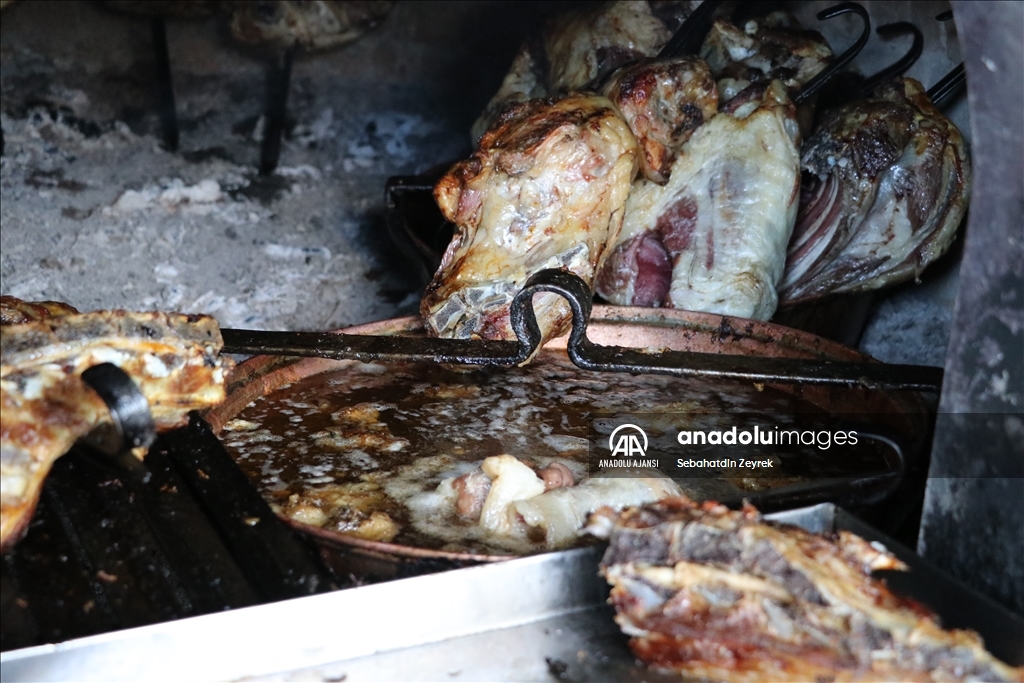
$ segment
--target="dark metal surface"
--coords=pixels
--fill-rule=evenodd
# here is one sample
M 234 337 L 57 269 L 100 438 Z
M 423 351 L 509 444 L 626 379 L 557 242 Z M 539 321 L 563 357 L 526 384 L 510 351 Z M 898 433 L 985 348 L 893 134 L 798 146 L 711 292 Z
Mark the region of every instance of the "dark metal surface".
M 290 47 L 268 62 L 266 69 L 266 94 L 263 137 L 261 142 L 259 175 L 270 175 L 276 169 L 280 157 L 282 138 L 284 130 L 292 66 L 295 49 Z
M 158 101 L 157 112 L 161 127 L 164 148 L 170 152 L 176 152 L 179 145 L 179 126 L 176 111 L 176 107 L 171 68 L 166 35 L 166 22 L 161 16 L 151 18 L 151 33 L 155 59 L 157 96 Z
M 573 315 L 568 345 L 569 359 L 580 368 L 598 371 L 696 376 L 748 380 L 753 382 L 823 384 L 905 390 L 935 391 L 941 381 L 942 369 L 924 366 L 892 365 L 879 363 L 756 357 L 673 351 L 655 353 L 616 346 L 598 346 L 587 340 L 586 331 L 592 307 L 592 296 L 588 286 L 577 276 L 567 271 L 550 269 L 534 274 L 512 301 L 510 321 L 519 341 L 490 341 L 317 333 L 274 332 L 222 329 L 226 353 L 324 357 L 365 361 L 431 361 L 445 363 L 512 366 L 523 363 L 534 354 L 542 340 L 533 309 L 533 295 L 540 292 L 557 293 L 569 302 Z
M 1024 3 L 954 2 L 957 29 L 965 51 L 973 147 L 974 186 L 960 275 L 960 286 L 953 317 L 940 404 L 940 420 L 936 428 L 918 549 L 926 558 L 974 588 L 1024 615 L 1024 479 L 1019 475 L 1024 458 L 1024 170 L 1024 128 L 1020 112 L 1024 111 L 1024 81 L 1019 76 L 1024 57 Z
M 112 464 L 109 459 L 81 445 L 57 461 L 46 480 L 39 505 L 24 538 L 3 555 L 0 565 L 0 650 L 13 649 L 322 592 L 335 587 L 335 576 L 318 560 L 316 551 L 278 519 L 240 471 L 204 422 L 194 416 L 189 426 L 161 436 L 146 455 L 144 477 Z
M 928 90 L 927 94 L 929 98 L 935 106 L 941 108 L 944 102 L 959 92 L 966 84 L 966 72 L 964 63 L 961 63 Z

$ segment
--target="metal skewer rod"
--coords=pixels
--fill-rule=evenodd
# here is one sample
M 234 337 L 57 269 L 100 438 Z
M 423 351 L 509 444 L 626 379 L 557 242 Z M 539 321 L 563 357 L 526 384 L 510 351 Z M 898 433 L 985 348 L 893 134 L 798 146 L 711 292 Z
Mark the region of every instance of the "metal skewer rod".
M 163 17 L 154 17 L 151 21 L 151 33 L 156 65 L 157 111 L 161 127 L 164 147 L 169 152 L 177 151 L 179 143 L 179 126 L 176 113 L 176 106 L 166 34 L 166 25 Z
M 798 104 L 807 100 L 818 91 L 837 73 L 847 66 L 859 53 L 867 43 L 871 33 L 870 20 L 868 13 L 862 6 L 854 2 L 846 2 L 821 11 L 816 15 L 819 20 L 826 20 L 843 14 L 852 13 L 856 14 L 863 23 L 862 31 L 857 41 L 823 70 L 804 85 L 800 92 L 793 96 L 793 101 Z
M 276 60 L 268 64 L 266 75 L 266 91 L 265 114 L 259 169 L 259 175 L 270 175 L 275 170 L 279 160 L 287 106 L 290 78 L 295 48 L 288 48 L 281 53 Z
M 224 353 L 323 357 L 371 362 L 399 362 L 422 361 L 446 363 L 509 366 L 520 365 L 532 356 L 542 342 L 542 333 L 537 323 L 532 300 L 535 293 L 550 292 L 565 297 L 572 311 L 572 327 L 567 345 L 570 360 L 579 367 L 593 371 L 662 374 L 684 377 L 708 377 L 764 383 L 795 383 L 907 390 L 938 391 L 942 380 L 942 368 L 863 362 L 758 357 L 675 351 L 652 352 L 627 347 L 594 345 L 585 335 L 592 307 L 592 295 L 588 286 L 577 276 L 566 271 L 550 269 L 535 274 L 513 300 L 510 312 L 511 323 L 519 341 L 491 341 L 318 333 L 269 332 L 223 329 Z
M 953 69 L 944 77 L 934 85 L 927 92 L 928 97 L 936 107 L 941 107 L 941 104 L 959 91 L 966 84 L 966 73 L 964 64 L 962 61 L 958 66 Z

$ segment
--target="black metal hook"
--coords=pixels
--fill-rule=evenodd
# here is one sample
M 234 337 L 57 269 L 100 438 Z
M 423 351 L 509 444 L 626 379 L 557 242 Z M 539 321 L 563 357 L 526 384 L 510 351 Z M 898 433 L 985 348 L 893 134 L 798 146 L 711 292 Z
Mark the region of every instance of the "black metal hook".
M 593 295 L 590 289 L 582 279 L 569 271 L 553 269 L 546 269 L 534 274 L 514 298 L 510 308 L 510 322 L 520 344 L 520 355 L 525 354 L 524 360 L 535 353 L 542 341 L 542 333 L 537 322 L 533 304 L 534 295 L 541 292 L 550 292 L 562 296 L 568 303 L 572 312 L 571 329 L 568 344 L 570 359 L 579 366 L 575 358 L 584 350 L 592 346 L 586 336 L 586 332 L 593 306 Z
M 870 19 L 866 10 L 860 5 L 854 2 L 846 2 L 822 11 L 817 14 L 818 20 L 826 20 L 843 14 L 852 13 L 856 14 L 863 21 L 863 29 L 861 35 L 855 43 L 812 79 L 793 97 L 793 101 L 798 104 L 804 102 L 822 88 L 826 82 L 848 65 L 859 53 L 867 43 L 871 33 Z
M 102 363 L 89 368 L 82 373 L 81 379 L 97 393 L 109 409 L 116 438 L 113 444 L 103 437 L 90 442 L 104 452 L 112 456 L 124 456 L 134 448 L 148 448 L 156 439 L 156 428 L 147 400 L 130 376 L 120 368 L 110 363 Z M 129 469 L 137 470 L 141 465 L 133 456 L 118 457 L 118 462 Z
M 705 0 L 683 23 L 658 54 L 656 59 L 670 59 L 689 54 L 697 54 L 714 20 L 715 12 L 722 0 Z
M 911 47 L 903 57 L 888 67 L 867 78 L 862 86 L 858 97 L 863 97 L 881 83 L 895 76 L 901 75 L 917 61 L 923 52 L 924 38 L 922 32 L 914 24 L 907 22 L 896 22 L 878 27 L 875 32 L 884 39 L 909 33 L 913 35 L 913 42 Z

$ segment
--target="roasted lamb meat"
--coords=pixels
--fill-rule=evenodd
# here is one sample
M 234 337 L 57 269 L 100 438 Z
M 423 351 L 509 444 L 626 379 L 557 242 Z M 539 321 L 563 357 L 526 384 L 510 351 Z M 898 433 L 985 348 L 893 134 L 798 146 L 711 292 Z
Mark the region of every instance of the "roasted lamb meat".
M 100 363 L 112 363 L 130 375 L 148 401 L 157 429 L 168 429 L 185 423 L 188 412 L 217 404 L 224 399 L 226 376 L 232 362 L 218 355 L 222 344 L 217 323 L 210 317 L 149 312 L 103 311 L 81 314 L 50 305 L 34 305 L 4 297 L 4 320 L 13 319 L 7 312 L 21 309 L 27 319 L 0 326 L 0 406 L 0 521 L 0 547 L 13 543 L 32 515 L 44 479 L 55 460 L 69 450 L 76 440 L 111 420 L 107 405 L 80 377 L 85 370 Z
M 483 137 L 474 156 L 455 165 L 435 188 L 435 197 L 445 217 L 456 225 L 456 233 L 422 301 L 421 312 L 429 333 L 446 338 L 516 339 L 508 321 L 510 302 L 531 275 L 545 268 L 561 268 L 573 272 L 591 284 L 604 259 L 607 245 L 616 239 L 622 224 L 623 208 L 638 166 L 636 141 L 610 101 L 597 95 L 573 94 L 556 100 L 533 100 L 509 110 Z M 546 340 L 565 331 L 571 318 L 568 306 L 557 295 L 545 294 L 535 298 L 538 323 Z
M 617 0 L 590 8 L 564 14 L 549 21 L 540 33 L 524 43 L 503 83 L 472 128 L 473 140 L 479 139 L 509 105 L 541 97 L 565 94 L 572 91 L 595 88 L 599 82 L 621 66 L 636 60 L 656 55 L 672 34 L 665 22 L 654 14 L 649 3 L 642 0 Z M 659 11 L 672 24 L 677 17 L 687 13 L 688 3 L 660 3 Z
M 792 526 L 765 522 L 752 506 L 736 512 L 714 503 L 698 504 L 680 496 L 621 512 L 602 510 L 593 515 L 588 528 L 610 540 L 600 571 L 612 586 L 610 602 L 635 654 L 648 665 L 674 670 L 692 678 L 727 681 L 948 680 L 1020 681 L 1024 670 L 1010 668 L 988 653 L 976 632 L 941 629 L 936 616 L 920 604 L 892 593 L 871 571 L 882 569 L 906 570 L 906 566 L 881 547 L 846 531 L 830 535 L 814 534 Z
M 644 180 L 637 181 L 627 202 L 623 229 L 596 281 L 596 290 L 607 300 L 619 305 L 662 306 L 766 320 L 774 313 L 777 301 L 776 287 L 782 277 L 786 248 L 795 220 L 799 187 L 799 133 L 793 107 L 780 81 L 751 86 L 695 132 L 682 147 L 672 167 L 668 183 L 663 186 Z
M 708 64 L 717 81 L 722 102 L 726 102 L 751 84 L 780 79 L 792 95 L 824 69 L 833 56 L 827 41 L 817 32 L 800 29 L 793 19 L 781 12 L 774 12 L 763 19 L 748 21 L 742 29 L 721 18 L 714 22 L 700 50 L 700 55 Z
M 961 133 L 930 101 L 920 82 L 900 77 L 880 86 L 869 98 L 830 111 L 803 148 L 801 163 L 804 179 L 796 228 L 789 247 L 781 297 L 785 304 L 809 300 L 833 293 L 866 291 L 915 278 L 948 248 L 965 213 L 970 190 L 971 166 Z
M 716 84 L 706 63 L 690 56 L 675 59 L 654 61 L 644 60 L 617 70 L 603 91 L 616 105 L 639 143 L 641 152 L 640 161 L 641 171 L 647 179 L 662 184 L 666 182 L 678 151 L 699 127 L 718 112 L 718 95 Z
M 308 50 L 318 50 L 336 47 L 353 41 L 384 20 L 394 3 L 390 1 L 342 0 L 262 0 L 258 2 L 231 3 L 230 27 L 232 37 L 244 44 L 276 47 L 282 49 L 296 47 Z

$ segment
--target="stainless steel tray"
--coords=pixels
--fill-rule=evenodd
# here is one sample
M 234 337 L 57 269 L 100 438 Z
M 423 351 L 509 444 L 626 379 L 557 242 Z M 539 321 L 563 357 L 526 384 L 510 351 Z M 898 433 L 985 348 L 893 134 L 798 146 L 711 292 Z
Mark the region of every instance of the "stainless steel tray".
M 0 677 L 3 681 L 94 680 L 318 680 L 375 681 L 463 680 L 676 681 L 680 679 L 644 669 L 634 661 L 605 601 L 609 590 L 596 569 L 604 548 L 591 547 L 428 575 L 122 631 L 0 654 Z M 897 579 L 900 590 L 936 609 L 948 627 L 971 627 L 983 635 L 991 651 L 1012 664 L 1024 664 L 1024 622 L 995 603 L 964 588 L 907 550 L 829 503 L 767 516 L 818 532 L 847 529 L 886 546 L 912 567 L 908 575 Z

